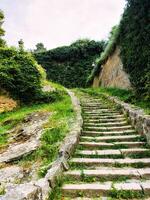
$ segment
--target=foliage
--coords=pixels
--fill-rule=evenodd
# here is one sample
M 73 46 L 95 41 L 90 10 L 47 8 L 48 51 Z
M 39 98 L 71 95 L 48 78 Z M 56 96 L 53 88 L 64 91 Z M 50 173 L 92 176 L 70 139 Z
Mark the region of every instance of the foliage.
M 119 26 L 114 26 L 111 31 L 110 34 L 109 40 L 105 48 L 104 52 L 101 53 L 100 58 L 96 59 L 96 61 L 95 66 L 90 75 L 88 78 L 87 82 L 91 85 L 91 83 L 92 83 L 95 76 L 98 76 L 101 70 L 101 66 L 105 63 L 109 56 L 111 56 L 111 55 L 115 49 L 117 44 L 117 41 L 119 33 Z
M 8 92 L 14 98 L 24 103 L 29 103 L 33 102 L 33 101 L 37 103 L 42 102 L 52 102 L 56 100 L 58 98 L 60 98 L 60 94 L 56 91 L 57 92 L 46 93 L 42 92 L 41 87 L 41 76 L 37 68 L 36 67 L 37 65 L 35 61 L 29 53 L 24 52 L 11 48 L 0 48 L 0 89 L 3 89 Z
M 150 1 L 148 0 L 127 0 L 127 6 L 123 15 L 120 25 L 119 43 L 121 48 L 121 56 L 124 66 L 125 69 L 130 76 L 130 80 L 133 86 L 137 96 L 140 96 L 150 100 L 150 50 L 149 35 L 150 25 L 149 21 L 150 13 Z
M 1 47 L 5 46 L 5 42 L 2 38 L 3 35 L 4 37 L 5 32 L 2 28 L 1 26 L 2 26 L 4 18 L 4 15 L 2 11 L 0 9 L 0 47 Z
M 49 79 L 53 81 L 57 82 L 67 87 L 85 87 L 86 85 L 86 80 L 89 75 L 89 74 L 92 69 L 92 64 L 93 62 L 103 49 L 104 43 L 105 42 L 96 42 L 92 40 L 90 41 L 86 39 L 84 40 L 78 40 L 69 46 L 57 47 L 59 48 L 54 49 L 44 52 L 40 53 L 36 53 L 35 56 L 38 62 L 46 69 L 48 78 Z
M 30 55 L 11 48 L 0 48 L 0 89 L 4 89 L 10 93 L 13 97 L 22 101 L 23 102 L 29 102 L 36 98 L 36 96 L 39 92 L 40 88 L 40 75 L 38 71 L 35 66 L 35 62 L 31 56 Z
M 45 48 L 43 43 L 37 43 L 36 46 L 36 50 L 35 48 L 34 53 L 40 53 L 46 51 L 46 48 Z

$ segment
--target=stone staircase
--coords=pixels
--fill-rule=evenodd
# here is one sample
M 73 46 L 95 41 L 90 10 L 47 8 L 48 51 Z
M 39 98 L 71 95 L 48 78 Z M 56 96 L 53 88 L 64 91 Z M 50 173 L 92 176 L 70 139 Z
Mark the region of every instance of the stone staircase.
M 124 115 L 120 113 L 117 109 L 108 103 L 101 100 L 101 99 L 86 95 L 82 95 L 81 102 L 82 107 L 84 124 L 82 133 L 79 144 L 73 157 L 70 161 L 70 170 L 64 173 L 64 183 L 62 187 L 63 200 L 78 199 L 88 200 L 101 199 L 144 199 L 150 196 L 150 151 L 143 137 L 137 134 L 135 130 L 128 123 Z

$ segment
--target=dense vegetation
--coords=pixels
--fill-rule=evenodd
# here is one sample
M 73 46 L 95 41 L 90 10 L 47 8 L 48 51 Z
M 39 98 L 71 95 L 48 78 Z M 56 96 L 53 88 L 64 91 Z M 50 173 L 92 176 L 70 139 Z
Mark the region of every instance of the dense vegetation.
M 8 48 L 0 48 L 0 88 L 5 90 L 9 92 L 12 96 L 23 101 L 29 101 L 34 98 L 35 98 L 35 94 L 40 90 L 40 75 L 38 71 L 35 66 L 35 63 L 31 56 L 25 53 L 21 53 L 21 52 L 14 49 Z
M 120 25 L 119 43 L 121 48 L 121 56 L 125 69 L 130 75 L 130 80 L 137 94 L 138 95 L 142 94 L 141 96 L 145 98 L 150 99 L 150 45 L 149 41 L 150 25 L 149 21 L 150 17 L 150 1 L 148 0 L 127 0 L 127 6 L 123 15 Z
M 71 46 L 65 46 L 61 47 L 51 50 L 40 53 L 36 53 L 35 56 L 38 62 L 46 69 L 48 78 L 49 79 L 53 81 L 57 82 L 65 86 L 70 88 L 73 87 L 85 87 L 87 78 L 89 76 L 90 72 L 92 69 L 92 64 L 93 62 L 103 50 L 104 42 L 98 42 L 86 40 L 79 40 L 69 45 Z
M 150 16 L 150 0 L 127 0 L 127 5 L 121 20 L 119 26 L 113 29 L 111 36 L 107 45 L 104 51 L 100 56 L 96 65 L 89 77 L 89 82 L 92 82 L 94 77 L 98 75 L 101 69 L 101 66 L 113 52 L 117 44 L 120 48 L 121 52 L 121 57 L 124 67 L 126 71 L 130 76 L 130 80 L 135 93 L 138 98 L 143 98 L 146 100 L 150 100 L 150 60 L 149 55 L 150 57 L 150 51 L 149 34 L 150 26 L 148 20 Z
M 6 48 L 0 48 L 0 91 L 2 92 L 3 90 L 9 92 L 10 95 L 21 102 L 26 103 L 37 102 L 35 103 L 44 102 L 51 102 L 59 98 L 59 94 L 56 92 L 46 93 L 42 92 L 41 87 L 41 75 L 38 70 L 37 68 L 37 64 L 30 54 L 25 52 L 21 52 L 18 50 L 10 48 L 4 47 Z

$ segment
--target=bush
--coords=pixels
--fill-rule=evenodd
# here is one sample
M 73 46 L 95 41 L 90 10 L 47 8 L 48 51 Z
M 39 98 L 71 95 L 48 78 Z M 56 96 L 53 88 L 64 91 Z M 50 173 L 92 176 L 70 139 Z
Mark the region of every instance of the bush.
M 87 78 L 89 76 L 90 72 L 92 69 L 92 64 L 98 56 L 103 49 L 104 43 L 105 42 L 98 42 L 86 40 L 77 40 L 77 41 L 73 43 L 69 46 L 65 46 L 41 53 L 36 53 L 35 56 L 39 64 L 40 64 L 46 69 L 48 78 L 49 79 L 55 82 L 57 82 L 69 88 L 74 87 L 85 87 Z
M 20 52 L 15 49 L 11 48 L 0 48 L 0 89 L 3 89 L 7 91 L 14 98 L 21 101 L 21 102 L 28 103 L 37 100 L 37 96 L 40 96 L 41 92 L 40 79 L 40 74 L 36 68 L 36 64 L 33 58 L 29 54 L 24 52 Z

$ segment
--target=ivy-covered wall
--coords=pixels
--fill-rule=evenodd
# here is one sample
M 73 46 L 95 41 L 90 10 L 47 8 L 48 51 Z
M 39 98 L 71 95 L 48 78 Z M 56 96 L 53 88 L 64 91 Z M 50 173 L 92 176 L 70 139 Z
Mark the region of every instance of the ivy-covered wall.
M 65 46 L 54 49 L 40 53 L 36 53 L 35 56 L 39 64 L 40 64 L 46 69 L 48 78 L 49 79 L 53 81 L 57 82 L 69 88 L 78 87 L 84 87 L 86 86 L 87 78 L 89 75 L 92 69 L 92 64 L 95 60 L 100 54 L 103 50 L 104 44 L 104 42 L 96 42 L 92 40 L 79 40 L 69 45 L 71 46 Z
M 130 80 L 135 91 L 137 95 L 147 99 L 150 99 L 150 20 L 150 0 L 127 0 L 127 6 L 123 15 L 120 25 L 119 41 L 117 42 L 120 44 L 121 50 L 121 57 L 124 67 L 126 71 L 130 76 Z
M 120 49 L 120 54 L 121 60 L 123 64 L 123 68 L 128 75 L 129 75 L 131 84 L 137 98 L 141 98 L 146 100 L 150 100 L 150 40 L 149 42 L 150 36 L 150 25 L 149 21 L 150 17 L 150 0 L 126 0 L 127 4 L 119 26 L 114 28 L 110 37 L 107 45 L 103 53 L 101 54 L 95 67 L 92 71 L 89 77 L 89 83 L 92 84 L 94 77 L 98 78 L 101 72 L 103 64 L 105 64 L 109 58 L 114 52 L 118 45 Z

